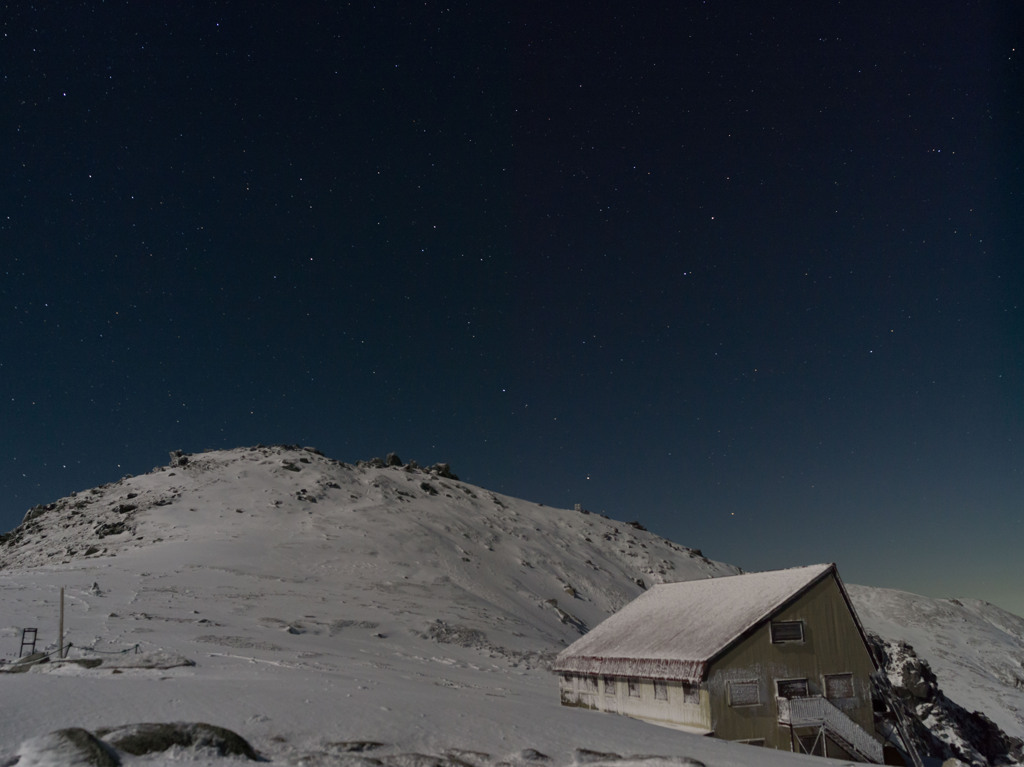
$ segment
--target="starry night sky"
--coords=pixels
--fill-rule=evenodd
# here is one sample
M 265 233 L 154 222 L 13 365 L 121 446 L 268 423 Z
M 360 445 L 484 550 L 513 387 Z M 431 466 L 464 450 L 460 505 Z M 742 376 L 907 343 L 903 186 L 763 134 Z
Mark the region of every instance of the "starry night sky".
M 464 480 L 543 504 L 605 512 L 752 571 L 834 560 L 847 581 L 936 595 L 985 598 L 1024 614 L 1024 277 L 1022 12 L 1016 2 L 726 2 L 562 3 L 93 0 L 38 2 L 9 2 L 0 16 L 0 529 L 12 529 L 30 506 L 168 463 L 168 451 L 297 442 L 348 462 L 396 452 L 405 460 L 447 461 Z

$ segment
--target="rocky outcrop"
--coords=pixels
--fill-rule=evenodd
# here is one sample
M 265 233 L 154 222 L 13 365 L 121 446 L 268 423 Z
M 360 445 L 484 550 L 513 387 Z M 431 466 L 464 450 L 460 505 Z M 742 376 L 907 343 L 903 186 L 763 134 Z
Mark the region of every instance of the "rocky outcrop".
M 937 678 L 928 663 L 918 656 L 909 643 L 886 640 L 872 634 L 869 638 L 877 663 L 884 673 L 890 693 L 883 716 L 888 724 L 895 728 L 898 715 L 910 726 L 909 736 L 920 756 L 944 760 L 958 760 L 973 767 L 991 767 L 1021 764 L 1024 759 L 1024 741 L 1009 736 L 982 712 L 970 712 L 947 697 L 939 687 Z
M 119 751 L 136 756 L 163 752 L 175 746 L 192 749 L 210 749 L 220 756 L 237 756 L 252 760 L 258 760 L 259 756 L 248 742 L 238 734 L 225 728 L 200 722 L 196 723 L 144 723 L 128 725 L 116 728 L 98 730 L 97 735 Z
M 122 754 L 137 756 L 162 753 L 174 747 L 212 752 L 219 756 L 236 757 L 259 762 L 260 756 L 244 738 L 229 729 L 200 722 L 196 723 L 142 723 L 98 730 L 94 733 L 81 728 L 67 728 L 29 739 L 22 743 L 17 752 L 18 761 L 13 764 L 59 764 L 71 767 L 119 767 L 122 763 Z

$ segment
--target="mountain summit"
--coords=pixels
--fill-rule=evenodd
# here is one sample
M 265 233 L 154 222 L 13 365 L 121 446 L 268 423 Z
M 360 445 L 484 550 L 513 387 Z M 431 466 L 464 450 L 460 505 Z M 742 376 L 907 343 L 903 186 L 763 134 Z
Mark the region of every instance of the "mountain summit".
M 5 536 L 0 549 L 0 570 L 127 557 L 174 561 L 178 567 L 207 567 L 253 577 L 273 576 L 290 582 L 319 582 L 323 590 L 402 614 L 405 621 L 457 623 L 465 629 L 501 635 L 501 641 L 522 651 L 564 645 L 638 595 L 652 583 L 735 574 L 739 569 L 706 559 L 701 553 L 650 534 L 637 523 L 625 524 L 592 513 L 552 508 L 500 495 L 458 480 L 446 465 L 423 468 L 390 458 L 349 465 L 326 457 L 313 447 L 263 446 L 189 455 L 175 450 L 167 466 L 31 509 L 20 526 Z

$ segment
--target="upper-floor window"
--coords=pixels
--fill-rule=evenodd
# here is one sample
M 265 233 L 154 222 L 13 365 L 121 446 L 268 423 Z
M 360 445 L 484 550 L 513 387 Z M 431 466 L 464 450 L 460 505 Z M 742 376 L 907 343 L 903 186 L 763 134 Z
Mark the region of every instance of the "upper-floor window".
M 824 685 L 825 697 L 831 699 L 850 698 L 854 697 L 854 690 L 853 675 L 850 673 L 824 675 Z
M 799 679 L 778 680 L 776 681 L 778 697 L 789 699 L 808 697 L 809 694 L 807 678 Z
M 803 621 L 798 620 L 796 621 L 773 621 L 771 624 L 771 643 L 804 642 L 804 626 Z

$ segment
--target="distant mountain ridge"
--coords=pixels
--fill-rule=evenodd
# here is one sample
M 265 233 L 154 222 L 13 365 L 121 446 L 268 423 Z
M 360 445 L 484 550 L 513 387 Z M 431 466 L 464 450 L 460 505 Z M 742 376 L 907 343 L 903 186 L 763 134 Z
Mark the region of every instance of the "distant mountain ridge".
M 117 562 L 138 570 L 144 584 L 155 562 L 172 562 L 175 570 L 150 576 L 182 594 L 185 582 L 214 583 L 224 599 L 259 601 L 259 591 L 238 595 L 241 581 L 298 592 L 315 583 L 319 599 L 338 606 L 344 618 L 296 617 L 283 626 L 291 633 L 338 633 L 358 626 L 382 636 L 410 631 L 431 641 L 470 647 L 513 664 L 535 667 L 654 583 L 734 575 L 742 570 L 645 531 L 640 523 L 624 523 L 582 510 L 557 509 L 498 494 L 462 481 L 443 463 L 426 468 L 391 457 L 351 465 L 330 459 L 312 447 L 258 446 L 193 454 L 173 451 L 169 465 L 29 509 L 19 527 L 0 536 L 0 579 L 7 573 Z M 1012 738 L 1024 737 L 1024 620 L 993 607 L 853 586 L 849 589 L 866 628 L 887 640 L 890 650 L 908 642 L 930 664 L 947 696 L 970 710 L 981 710 Z M 938 698 L 932 695 L 914 715 L 927 720 Z M 982 751 L 964 745 L 948 752 L 972 759 Z M 241 638 L 210 635 L 196 641 L 241 642 Z M 947 743 L 967 737 L 943 732 Z M 118 619 L 112 614 L 106 624 L 115 630 Z M 933 727 L 950 730 L 948 720 Z

